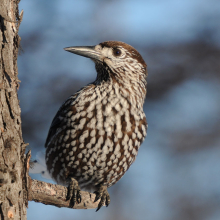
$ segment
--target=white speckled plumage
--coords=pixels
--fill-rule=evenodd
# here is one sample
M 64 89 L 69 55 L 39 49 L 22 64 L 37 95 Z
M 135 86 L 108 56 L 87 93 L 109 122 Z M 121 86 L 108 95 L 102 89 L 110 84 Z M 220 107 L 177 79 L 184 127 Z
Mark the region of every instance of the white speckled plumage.
M 62 105 L 54 119 L 51 126 L 46 143 L 46 161 L 48 170 L 53 178 L 60 184 L 68 185 L 68 176 L 78 180 L 79 186 L 89 189 L 96 189 L 100 186 L 105 186 L 109 187 L 114 184 L 120 179 L 135 160 L 138 150 L 146 135 L 147 128 L 147 124 L 143 108 L 144 101 L 146 93 L 146 65 L 139 53 L 133 47 L 121 42 L 108 41 L 100 44 L 94 47 L 94 51 L 100 54 L 98 59 L 92 59 L 95 61 L 97 73 L 97 79 L 92 83 L 86 86 L 72 96 Z M 115 54 L 116 50 L 120 51 L 120 55 Z

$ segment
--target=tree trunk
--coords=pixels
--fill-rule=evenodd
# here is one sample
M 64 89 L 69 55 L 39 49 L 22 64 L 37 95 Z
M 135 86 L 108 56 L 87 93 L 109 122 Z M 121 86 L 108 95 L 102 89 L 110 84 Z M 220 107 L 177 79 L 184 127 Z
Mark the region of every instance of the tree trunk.
M 17 220 L 19 219 L 24 220 L 26 219 L 26 209 L 28 205 L 28 201 L 34 201 L 61 207 L 70 207 L 70 201 L 66 201 L 67 189 L 66 187 L 33 180 L 28 175 L 30 152 L 25 156 L 25 151 L 27 144 L 25 144 L 22 137 L 21 122 L 21 113 L 17 92 L 19 85 L 17 65 L 17 61 L 20 39 L 18 35 L 19 26 L 22 19 L 23 11 L 19 16 L 18 7 L 19 0 L 0 0 L 0 75 L 0 220 L 12 219 Z M 74 205 L 74 209 L 82 209 L 97 208 L 99 201 L 94 202 L 95 194 L 82 191 L 82 203 Z
M 26 219 L 27 193 L 27 186 L 25 154 L 25 146 L 22 136 L 20 110 L 17 92 L 19 85 L 17 66 L 17 60 L 20 38 L 18 35 L 18 29 L 23 15 L 19 16 L 18 7 L 19 0 L 0 0 L 0 45 L 1 43 L 0 52 L 0 219 Z

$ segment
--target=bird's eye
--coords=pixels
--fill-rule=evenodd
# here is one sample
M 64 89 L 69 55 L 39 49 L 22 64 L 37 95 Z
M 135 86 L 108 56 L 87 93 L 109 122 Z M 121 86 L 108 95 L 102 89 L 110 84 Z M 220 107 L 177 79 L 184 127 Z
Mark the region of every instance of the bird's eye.
M 114 56 L 120 56 L 121 54 L 121 50 L 117 48 L 114 48 L 113 51 Z

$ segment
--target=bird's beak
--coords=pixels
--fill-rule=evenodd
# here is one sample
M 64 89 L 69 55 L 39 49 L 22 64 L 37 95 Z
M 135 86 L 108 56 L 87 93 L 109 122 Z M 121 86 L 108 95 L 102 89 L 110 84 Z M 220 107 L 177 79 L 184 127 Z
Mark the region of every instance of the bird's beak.
M 96 60 L 101 60 L 101 54 L 100 52 L 95 50 L 95 46 L 78 46 L 74 47 L 67 47 L 63 49 L 65 50 L 72 53 L 82 56 Z

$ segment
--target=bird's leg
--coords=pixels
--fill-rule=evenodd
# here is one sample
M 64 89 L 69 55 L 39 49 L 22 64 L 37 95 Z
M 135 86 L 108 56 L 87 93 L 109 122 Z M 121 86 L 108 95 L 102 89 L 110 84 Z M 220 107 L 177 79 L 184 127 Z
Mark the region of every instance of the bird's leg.
M 103 206 L 106 205 L 106 208 L 110 203 L 110 198 L 109 194 L 107 190 L 107 186 L 101 185 L 98 190 L 94 192 L 96 195 L 94 202 L 99 201 L 97 200 L 101 199 L 98 205 L 96 212 Z
M 75 203 L 78 202 L 76 203 L 81 203 L 81 195 L 80 188 L 78 184 L 77 180 L 73 179 L 75 178 L 69 177 L 68 179 L 69 183 L 68 187 L 67 198 L 65 199 L 70 200 L 70 207 L 74 207 Z

